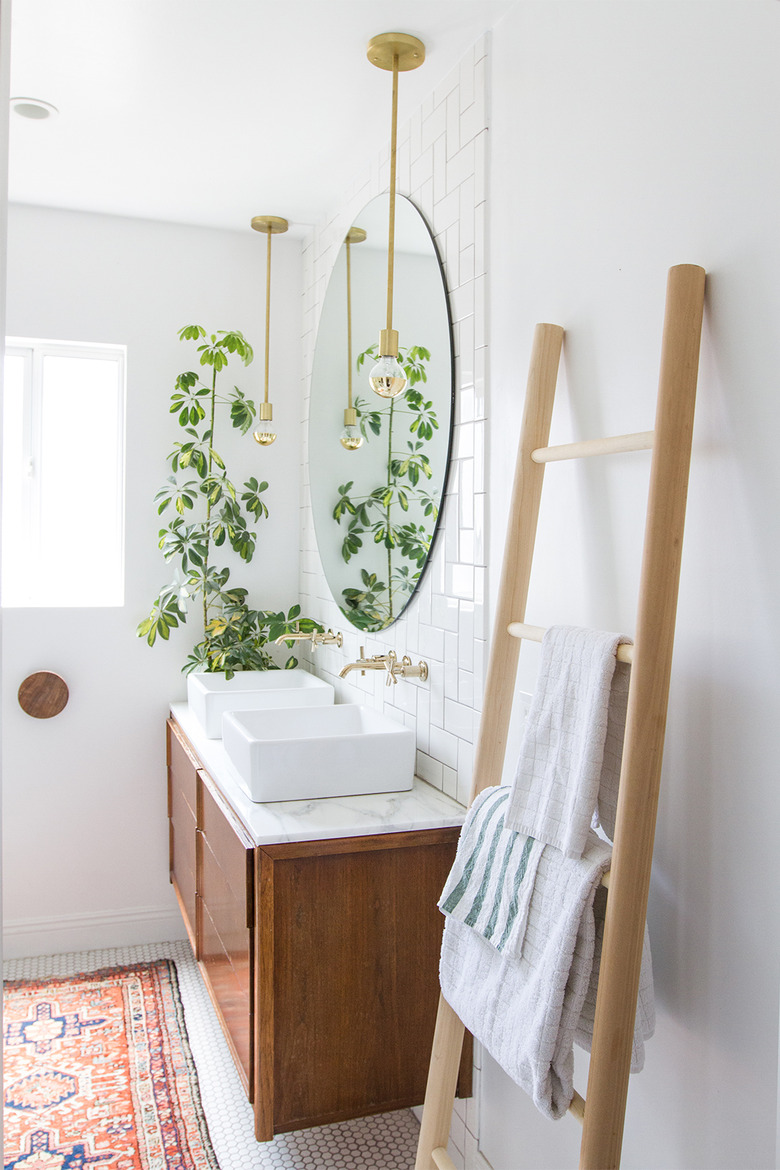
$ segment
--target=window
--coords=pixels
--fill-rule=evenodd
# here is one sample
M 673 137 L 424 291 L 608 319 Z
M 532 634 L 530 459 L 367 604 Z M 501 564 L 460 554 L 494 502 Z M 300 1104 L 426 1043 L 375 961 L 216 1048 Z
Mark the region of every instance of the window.
M 6 343 L 3 421 L 2 516 L 2 604 L 7 607 L 116 606 L 123 604 L 125 347 L 8 338 Z

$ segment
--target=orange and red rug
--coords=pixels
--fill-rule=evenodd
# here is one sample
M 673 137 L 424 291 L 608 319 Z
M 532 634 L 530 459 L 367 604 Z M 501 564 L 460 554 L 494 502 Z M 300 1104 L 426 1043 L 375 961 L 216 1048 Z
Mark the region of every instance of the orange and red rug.
M 6 982 L 4 997 L 4 1170 L 86 1170 L 91 1166 L 113 1170 L 218 1170 L 201 1104 L 196 1073 L 189 1046 L 174 964 L 169 959 L 66 977 Z

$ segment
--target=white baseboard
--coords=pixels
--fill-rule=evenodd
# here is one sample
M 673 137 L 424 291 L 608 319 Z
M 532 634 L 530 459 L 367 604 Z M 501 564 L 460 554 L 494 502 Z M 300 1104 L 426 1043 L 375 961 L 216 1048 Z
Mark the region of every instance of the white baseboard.
M 2 958 L 11 959 L 165 941 L 185 938 L 186 934 L 182 918 L 177 909 L 153 907 L 136 907 L 123 910 L 15 920 L 3 919 Z

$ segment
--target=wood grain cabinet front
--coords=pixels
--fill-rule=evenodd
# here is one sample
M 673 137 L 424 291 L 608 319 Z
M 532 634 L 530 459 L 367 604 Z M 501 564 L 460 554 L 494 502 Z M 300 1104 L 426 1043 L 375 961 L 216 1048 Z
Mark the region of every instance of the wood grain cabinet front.
M 423 1103 L 438 1000 L 438 961 L 443 921 L 435 905 L 453 860 L 459 831 L 458 827 L 258 846 L 205 770 L 174 719 L 169 724 L 169 812 L 171 828 L 171 874 L 204 977 L 243 1082 L 254 1105 L 256 1139 L 266 1142 L 278 1133 Z M 471 1038 L 464 1045 L 458 1095 L 471 1095 Z
M 439 995 L 438 964 L 443 922 L 436 905 L 453 860 L 459 829 L 440 829 L 268 846 L 258 849 L 261 897 L 257 939 L 259 959 L 257 1038 L 259 1057 L 255 1103 L 256 1135 L 261 1141 L 281 1132 L 423 1103 Z M 471 1042 L 465 1044 L 458 1095 L 471 1095 Z
M 253 1092 L 253 1052 L 254 886 L 254 843 L 214 787 L 209 777 L 201 771 L 198 849 L 198 896 L 200 900 L 200 959 L 208 985 L 242 1080 L 251 1100 Z
M 169 832 L 169 861 L 170 879 L 173 884 L 191 943 L 197 955 L 197 891 L 196 872 L 198 761 L 187 741 L 174 721 L 170 719 L 167 724 L 168 802 Z

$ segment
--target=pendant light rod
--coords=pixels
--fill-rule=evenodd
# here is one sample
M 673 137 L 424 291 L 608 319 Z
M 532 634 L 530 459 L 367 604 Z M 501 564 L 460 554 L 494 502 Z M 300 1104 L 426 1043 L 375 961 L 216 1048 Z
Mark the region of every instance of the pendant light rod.
M 387 288 L 387 318 L 386 329 L 390 335 L 392 328 L 395 230 L 396 174 L 398 84 L 399 59 L 397 51 L 393 56 L 393 72 L 392 97 L 390 163 L 389 224 L 388 235 L 388 265 Z
M 280 216 L 254 216 L 251 221 L 251 228 L 267 235 L 265 329 L 265 357 L 264 398 L 259 407 L 258 416 L 261 423 L 271 423 L 273 416 L 273 409 L 269 399 L 270 315 L 271 291 L 271 235 L 287 232 L 289 224 L 287 220 Z M 253 437 L 262 445 L 268 445 L 275 440 L 276 436 L 267 426 L 255 432 Z
M 345 237 L 346 253 L 347 310 L 348 386 L 348 407 L 351 411 L 353 405 L 352 392 L 352 325 L 351 302 L 351 245 L 364 242 L 367 237 L 366 231 L 360 227 L 352 226 Z
M 406 374 L 398 359 L 399 349 L 397 332 L 392 325 L 394 273 L 397 146 L 398 72 L 416 69 L 425 60 L 425 46 L 418 38 L 402 33 L 383 33 L 371 39 L 368 48 L 368 58 L 376 67 L 393 71 L 392 99 L 389 207 L 386 328 L 380 331 L 378 358 L 369 375 L 369 383 L 376 394 L 384 398 L 394 398 L 403 392 L 407 384 Z
M 352 385 L 352 327 L 351 304 L 351 245 L 350 232 L 346 237 L 346 266 L 347 288 L 347 334 L 348 356 L 348 408 L 351 412 L 353 406 Z
M 271 254 L 271 246 L 272 234 L 269 230 L 267 237 L 266 276 L 266 304 L 265 327 L 265 360 L 264 383 L 264 402 L 268 403 L 269 375 L 270 333 Z
M 367 233 L 364 229 L 352 226 L 345 236 L 346 257 L 347 335 L 348 405 L 344 412 L 344 430 L 340 436 L 341 444 L 348 450 L 357 450 L 364 441 L 358 427 L 357 413 L 353 405 L 352 339 L 351 288 L 351 245 L 365 241 Z
M 393 73 L 390 160 L 387 299 L 386 329 L 381 333 L 380 350 L 383 355 L 397 356 L 397 335 L 392 327 L 394 272 L 396 180 L 397 174 L 397 134 L 398 72 L 410 71 L 420 66 L 425 61 L 425 46 L 418 38 L 404 33 L 390 32 L 377 35 L 370 40 L 367 55 L 370 62 L 377 67 Z

